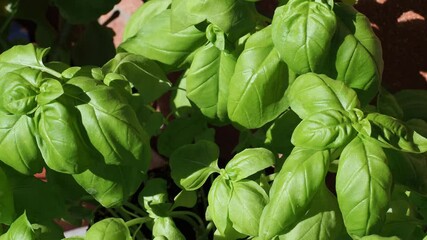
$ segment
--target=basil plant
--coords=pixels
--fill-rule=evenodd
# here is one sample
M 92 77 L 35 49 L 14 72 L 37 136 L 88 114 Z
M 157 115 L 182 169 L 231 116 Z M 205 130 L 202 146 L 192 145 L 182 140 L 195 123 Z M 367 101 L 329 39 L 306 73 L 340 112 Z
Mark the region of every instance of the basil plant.
M 130 18 L 115 56 L 102 66 L 75 66 L 55 61 L 46 61 L 50 49 L 31 44 L 15 46 L 0 54 L 0 235 L 0 239 L 100 239 L 256 239 L 261 240 L 332 239 L 427 239 L 427 90 L 407 90 L 391 93 L 381 86 L 383 66 L 381 43 L 372 30 L 369 20 L 352 6 L 355 1 L 311 0 L 279 0 L 272 18 L 261 14 L 256 0 L 152 0 L 145 2 Z M 83 218 L 91 223 L 85 236 L 65 238 L 57 221 L 80 224 Z M 42 182 L 33 175 L 44 171 L 47 179 Z

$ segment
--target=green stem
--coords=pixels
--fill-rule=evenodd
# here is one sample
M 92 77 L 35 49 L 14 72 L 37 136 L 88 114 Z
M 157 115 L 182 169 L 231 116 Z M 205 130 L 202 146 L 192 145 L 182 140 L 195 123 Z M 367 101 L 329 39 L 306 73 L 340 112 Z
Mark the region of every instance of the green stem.
M 136 213 L 141 216 L 148 216 L 148 215 L 145 211 L 133 204 L 129 202 L 125 202 L 123 205 L 126 207 L 130 209 Z
M 187 215 L 192 217 L 197 220 L 197 221 L 199 225 L 204 227 L 204 223 L 202 219 L 198 215 L 193 212 L 189 211 L 175 211 L 170 214 L 172 217 L 175 216 L 180 216 Z
M 128 221 L 127 220 L 126 225 L 128 228 L 135 225 L 141 225 L 146 223 L 150 221 L 151 221 L 153 220 L 149 217 L 139 217 L 141 218 L 136 218 Z
M 109 213 L 110 214 L 115 218 L 121 218 L 114 210 L 107 208 L 106 209 Z
M 136 214 L 129 211 L 123 207 L 118 208 L 125 213 L 129 214 L 128 215 L 133 217 L 136 218 L 141 217 Z
M 146 238 L 142 232 L 140 232 L 141 227 L 142 229 L 143 224 L 140 224 L 136 230 L 135 230 L 133 234 L 132 239 L 136 239 L 138 234 L 141 234 L 142 236 L 143 237 L 139 238 L 138 239 L 144 239 Z
M 174 213 L 173 211 L 170 215 L 170 217 L 171 217 L 183 220 L 190 224 L 197 233 L 199 229 L 202 229 L 201 226 L 200 227 L 196 221 L 195 221 L 190 217 L 186 215 L 176 215 L 172 214 Z

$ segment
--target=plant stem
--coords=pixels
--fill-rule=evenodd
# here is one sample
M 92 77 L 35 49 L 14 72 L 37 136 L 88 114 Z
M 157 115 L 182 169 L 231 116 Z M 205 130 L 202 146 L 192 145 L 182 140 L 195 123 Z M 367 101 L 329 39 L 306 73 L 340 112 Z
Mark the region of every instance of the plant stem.
M 204 223 L 202 219 L 198 215 L 193 212 L 189 211 L 175 211 L 170 214 L 173 218 L 173 216 L 178 216 L 187 215 L 193 217 L 197 221 L 199 225 L 204 227 Z
M 139 217 L 141 218 L 136 218 L 128 221 L 127 220 L 126 225 L 128 228 L 132 226 L 140 224 L 141 225 L 150 221 L 151 221 L 153 220 L 149 217 Z
M 130 208 L 130 209 L 136 213 L 141 216 L 148 216 L 148 215 L 145 211 L 133 204 L 129 202 L 125 202 L 123 205 L 126 207 Z
M 122 206 L 122 207 L 119 208 L 119 209 L 130 216 L 134 217 L 135 218 L 141 217 L 136 214 L 129 211 Z

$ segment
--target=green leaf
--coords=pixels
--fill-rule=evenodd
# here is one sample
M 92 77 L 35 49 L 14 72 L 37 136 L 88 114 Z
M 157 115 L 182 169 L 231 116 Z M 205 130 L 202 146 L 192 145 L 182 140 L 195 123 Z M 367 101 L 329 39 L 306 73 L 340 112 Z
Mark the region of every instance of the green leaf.
M 227 109 L 228 89 L 229 82 L 234 72 L 234 68 L 236 63 L 236 59 L 233 55 L 219 49 L 212 44 L 208 44 L 197 51 L 192 62 L 191 66 L 188 70 L 186 80 L 187 97 L 198 106 L 202 113 L 209 118 L 214 119 L 218 119 L 223 122 L 228 119 Z
M 281 58 L 287 63 L 290 69 L 299 74 L 303 74 L 309 72 L 320 72 L 328 54 L 332 38 L 337 24 L 335 16 L 331 8 L 328 4 L 318 1 L 292 1 L 284 6 L 277 8 L 275 12 L 272 24 L 272 37 L 274 45 L 280 54 Z
M 365 236 L 358 239 L 363 240 L 401 240 L 401 239 L 395 236 L 389 237 L 385 237 L 377 235 L 374 234 L 374 235 Z
M 73 0 L 69 1 L 53 0 L 54 4 L 59 8 L 61 16 L 62 16 L 66 19 L 71 23 L 76 24 L 89 22 L 97 19 L 103 14 L 107 13 L 113 8 L 115 4 L 119 3 L 120 0 L 92 0 L 89 5 L 85 0 Z
M 130 17 L 126 24 L 123 35 L 123 41 L 124 41 L 133 36 L 137 34 L 141 27 L 147 23 L 150 19 L 158 15 L 167 9 L 171 5 L 172 0 L 150 0 L 141 5 Z
M 1 98 L 0 103 L 0 107 L 12 114 L 19 115 L 30 114 L 34 111 L 37 106 L 36 96 L 37 94 L 37 90 L 25 77 L 18 73 L 12 72 L 3 75 L 0 84 L 0 94 Z
M 119 218 L 108 218 L 101 221 L 97 222 L 89 228 L 86 234 L 85 239 L 98 240 L 116 240 L 120 239 L 125 240 L 131 240 L 132 238 L 130 232 L 123 219 Z
M 209 141 L 202 140 L 192 144 L 183 146 L 174 151 L 170 158 L 171 175 L 175 183 L 184 189 L 188 191 L 196 190 L 202 186 L 209 176 L 211 174 L 215 172 L 220 172 L 217 163 L 219 155 L 219 150 L 216 144 Z
M 358 96 L 363 106 L 367 104 L 377 94 L 383 69 L 382 50 L 380 42 L 371 28 L 371 24 L 367 17 L 357 11 L 351 6 L 344 4 L 335 4 L 334 9 L 337 19 L 337 30 L 332 43 L 334 47 L 331 51 L 332 56 L 331 61 L 335 62 L 335 73 L 330 76 L 345 83 L 348 86 L 354 89 L 358 92 Z
M 148 135 L 142 128 L 133 109 L 113 87 L 106 86 L 95 80 L 85 77 L 77 77 L 70 80 L 63 86 L 66 93 L 74 103 L 80 112 L 83 125 L 93 146 L 103 155 L 106 164 L 135 166 L 144 171 L 148 168 L 151 151 L 148 140 Z
M 182 117 L 190 114 L 193 110 L 192 105 L 188 98 L 187 99 L 186 82 L 186 78 L 185 76 L 177 80 L 176 86 L 176 90 L 171 92 L 170 104 L 171 112 L 173 112 L 175 116 L 180 117 Z
M 34 230 L 33 230 L 30 222 L 28 220 L 25 211 L 22 215 L 13 222 L 8 230 L 5 234 L 0 237 L 0 240 L 35 240 L 36 238 Z
M 288 102 L 284 94 L 288 86 L 288 68 L 281 60 L 279 54 L 275 49 L 271 40 L 271 27 L 267 27 L 251 36 L 247 41 L 244 50 L 238 58 L 233 76 L 230 81 L 229 90 L 229 96 L 227 108 L 230 120 L 246 128 L 258 128 L 278 117 L 283 112 L 289 107 Z
M 173 218 L 167 217 L 157 218 L 154 220 L 153 233 L 153 237 L 165 237 L 165 239 L 172 240 L 184 240 L 186 239 L 176 226 L 172 219 Z
M 129 38 L 118 47 L 127 52 L 141 55 L 147 58 L 159 61 L 159 62 L 176 67 L 180 65 L 191 53 L 202 45 L 206 40 L 205 33 L 193 26 L 181 31 L 175 33 L 171 31 L 170 22 L 171 10 L 166 10 L 161 13 L 147 20 L 135 36 Z
M 174 202 L 172 208 L 180 207 L 193 208 L 197 203 L 198 198 L 197 193 L 196 191 L 189 191 L 183 190 L 177 194 L 174 199 Z
M 291 137 L 293 132 L 296 127 L 301 121 L 301 120 L 295 112 L 290 109 L 285 111 L 282 115 L 278 117 L 268 129 L 266 135 L 265 143 L 268 148 L 275 152 L 283 154 L 287 157 L 294 147 L 291 141 Z
M 226 165 L 225 170 L 227 174 L 231 180 L 236 182 L 243 179 L 248 177 L 264 169 L 274 165 L 276 158 L 272 152 L 266 149 L 262 148 L 253 148 L 251 149 L 246 149 L 239 153 L 234 156 Z
M 401 121 L 389 116 L 377 113 L 369 113 L 363 121 L 355 127 L 360 133 L 373 139 L 382 146 L 388 148 L 392 148 L 400 151 L 418 153 L 427 151 L 427 139 L 418 133 L 409 128 Z
M 15 217 L 15 212 L 13 195 L 12 190 L 7 177 L 6 175 L 0 167 L 0 219 L 0 223 L 10 225 L 13 221 Z
M 403 119 L 404 114 L 399 102 L 397 101 L 396 97 L 389 92 L 383 88 L 380 88 L 380 90 L 379 94 L 377 98 L 377 108 L 379 113 L 391 116 L 398 119 Z
M 257 236 L 259 227 L 260 219 L 263 209 L 268 201 L 268 197 L 263 188 L 253 181 L 243 180 L 244 181 L 231 182 L 232 190 L 230 201 L 228 206 L 229 218 L 232 223 L 233 228 L 239 232 L 251 236 Z
M 36 111 L 36 120 L 38 127 L 37 143 L 45 162 L 49 168 L 59 172 L 71 174 L 76 173 L 80 173 L 87 169 L 90 164 L 94 162 L 97 153 L 89 142 L 80 122 L 78 111 L 72 106 L 66 106 L 59 102 L 53 102 L 42 106 Z
M 190 1 L 184 0 L 172 0 L 172 11 L 171 24 L 173 31 L 177 32 L 202 22 L 205 20 L 217 26 L 226 33 L 234 34 L 238 37 L 248 32 L 254 28 L 256 23 L 256 13 L 254 4 L 242 1 L 228 0 L 217 1 L 215 0 L 194 0 Z
M 292 136 L 292 143 L 296 146 L 319 150 L 338 148 L 350 142 L 355 135 L 356 132 L 352 126 L 352 121 L 345 113 L 338 110 L 331 109 L 315 113 L 302 120 L 302 121 L 295 129 Z
M 19 116 L 7 114 L 1 111 L 0 112 L 0 160 L 22 174 L 31 175 L 38 172 L 41 172 L 43 166 L 43 162 L 37 144 L 35 136 L 36 132 L 36 125 L 32 118 L 25 115 Z
M 299 117 L 303 119 L 315 113 L 332 109 L 342 111 L 348 111 L 359 106 L 360 105 L 355 91 L 348 87 L 342 82 L 333 80 L 325 75 L 320 75 L 313 73 L 308 73 L 298 77 L 289 88 L 287 96 L 288 95 L 289 102 L 291 109 L 297 113 Z
M 145 174 L 133 166 L 120 166 L 101 164 L 99 164 L 94 166 L 82 173 L 73 175 L 73 176 L 77 183 L 81 186 L 99 202 L 103 207 L 111 207 L 118 206 L 136 191 L 140 185 Z
M 44 79 L 44 81 L 40 86 L 39 91 L 41 92 L 37 95 L 36 99 L 38 104 L 40 105 L 44 105 L 49 103 L 60 97 L 64 92 L 62 86 L 61 82 L 55 79 L 47 78 L 49 79 Z
M 261 217 L 260 224 L 259 235 L 265 239 L 271 239 L 292 229 L 295 224 L 300 220 L 309 208 L 312 200 L 322 185 L 329 167 L 330 160 L 330 152 L 326 150 L 324 151 L 318 151 L 295 147 L 291 154 L 286 160 L 282 168 L 275 178 L 269 194 L 270 198 L 270 202 L 266 206 Z
M 92 21 L 84 26 L 84 30 L 81 34 L 81 36 L 74 44 L 73 48 L 71 48 L 71 55 L 73 64 L 78 65 L 90 65 L 101 66 L 114 57 L 116 51 L 113 40 L 114 32 L 111 28 L 101 25 L 96 21 Z
M 144 183 L 144 187 L 138 196 L 138 202 L 141 207 L 142 205 L 151 218 L 155 218 L 163 216 L 168 216 L 170 212 L 170 208 L 171 204 L 168 203 L 169 198 L 168 200 L 167 184 L 166 180 L 161 178 L 153 178 Z
M 419 193 L 423 194 L 427 194 L 427 154 L 419 154 L 407 153 L 395 150 L 389 149 L 385 150 L 389 163 L 388 164 L 393 175 L 393 181 L 402 184 Z
M 49 50 L 48 48 L 39 48 L 32 44 L 25 45 L 17 45 L 4 52 L 0 56 L 0 68 L 2 69 L 2 73 L 0 73 L 0 77 L 6 73 L 10 72 L 27 67 L 45 72 L 57 77 L 60 77 L 60 74 L 51 69 L 46 67 L 43 62 L 43 58 L 45 57 Z
M 387 165 L 387 158 L 381 147 L 377 144 L 357 137 L 350 144 L 346 146 L 342 153 L 340 158 L 336 180 L 336 188 L 338 201 L 344 220 L 347 231 L 352 237 L 360 237 L 371 234 L 378 233 L 384 220 L 390 198 L 390 193 L 392 181 L 392 177 L 389 169 Z
M 312 201 L 311 206 L 304 216 L 296 225 L 292 230 L 283 235 L 279 236 L 279 240 L 309 240 L 313 239 L 324 240 L 329 240 L 340 239 L 339 236 L 344 227 L 342 217 L 338 205 L 336 197 L 328 190 L 326 186 L 322 186 Z
M 224 236 L 224 238 L 217 238 L 220 239 L 224 239 L 226 235 L 228 239 L 234 239 L 243 238 L 242 234 L 233 229 L 231 220 L 229 218 L 230 203 L 232 195 L 231 182 L 227 181 L 222 177 L 217 177 L 213 182 L 208 194 L 208 213 L 214 223 L 217 230 L 221 236 Z
M 170 89 L 171 84 L 163 71 L 158 64 L 153 61 L 138 55 L 126 53 L 119 53 L 114 58 L 104 65 L 102 69 L 104 74 L 113 73 L 121 74 L 136 87 L 144 103 L 149 103 L 157 99 Z
M 202 135 L 206 131 L 208 130 L 206 121 L 204 119 L 197 117 L 191 117 L 189 118 L 179 118 L 175 119 L 168 124 L 164 130 L 160 135 L 158 141 L 158 146 L 159 153 L 165 156 L 170 156 L 175 150 L 184 145 L 193 143 L 197 137 Z M 212 135 L 212 142 L 214 139 Z
M 403 110 L 404 118 L 403 120 L 407 120 L 415 118 L 423 119 L 423 120 L 427 121 L 427 111 L 424 109 L 427 109 L 427 90 L 416 89 L 408 90 L 402 90 L 396 93 L 395 97 L 397 101 Z

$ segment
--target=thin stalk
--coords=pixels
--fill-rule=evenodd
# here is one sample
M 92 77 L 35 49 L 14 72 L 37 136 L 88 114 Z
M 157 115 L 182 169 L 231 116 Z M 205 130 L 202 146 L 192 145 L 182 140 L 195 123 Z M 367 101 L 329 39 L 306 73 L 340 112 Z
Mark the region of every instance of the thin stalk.
M 141 217 L 140 216 L 136 214 L 129 211 L 123 207 L 118 208 L 125 213 L 126 213 L 131 216 L 135 218 Z
M 125 202 L 123 205 L 126 207 L 130 209 L 136 213 L 141 216 L 148 216 L 148 215 L 145 211 L 133 204 L 129 202 Z
M 199 225 L 204 227 L 204 223 L 202 219 L 196 214 L 190 211 L 175 211 L 171 213 L 172 218 L 174 216 L 186 215 L 194 218 L 198 223 L 198 225 Z
M 132 226 L 141 224 L 141 225 L 146 223 L 150 221 L 151 221 L 153 220 L 149 217 L 139 217 L 141 218 L 136 218 L 128 221 L 127 220 L 126 225 L 128 228 Z

